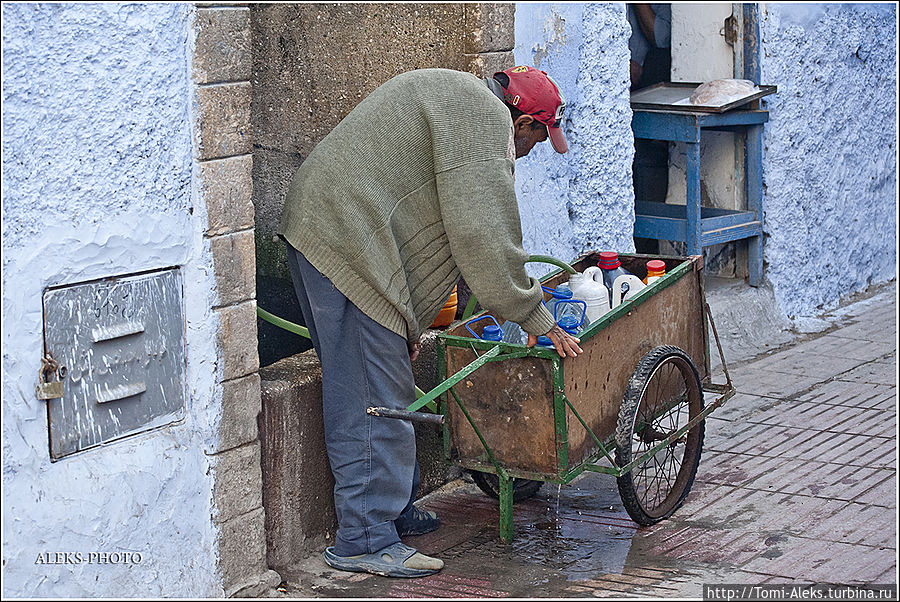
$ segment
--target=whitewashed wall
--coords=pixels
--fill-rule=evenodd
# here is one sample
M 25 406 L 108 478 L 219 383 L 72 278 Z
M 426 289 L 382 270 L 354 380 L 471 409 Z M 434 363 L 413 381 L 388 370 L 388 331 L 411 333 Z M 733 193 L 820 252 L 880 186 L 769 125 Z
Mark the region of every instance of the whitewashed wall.
M 186 4 L 3 4 L 3 233 L 2 237 L 3 487 L 3 597 L 141 597 L 222 595 L 216 571 L 216 535 L 211 516 L 213 482 L 206 453 L 220 411 L 214 396 L 215 323 L 208 308 L 213 287 L 210 257 L 202 237 L 203 209 L 194 203 L 188 56 L 191 7 Z M 186 319 L 188 395 L 184 421 L 50 462 L 46 405 L 34 396 L 42 350 L 42 293 L 46 287 L 171 266 L 182 267 Z M 105 564 L 89 562 L 91 553 L 127 554 L 132 563 Z
M 765 4 L 760 18 L 762 83 L 778 85 L 778 94 L 766 99 L 771 121 L 766 125 L 763 161 L 767 275 L 781 312 L 788 317 L 816 315 L 869 286 L 896 278 L 896 189 L 897 53 L 896 6 L 892 4 Z M 561 86 L 567 98 L 571 122 L 566 129 L 571 152 L 561 157 L 545 142 L 517 163 L 517 184 L 526 250 L 570 259 L 587 248 L 632 251 L 633 213 L 631 113 L 628 100 L 628 27 L 623 4 L 520 4 L 516 6 L 516 63 L 533 65 L 548 72 Z M 531 273 L 548 271 L 543 265 Z
M 539 145 L 525 158 L 517 161 L 516 182 L 526 250 L 570 260 L 587 250 L 633 251 L 634 196 L 631 171 L 634 150 L 629 99 L 629 52 L 627 44 L 630 32 L 623 4 L 535 4 L 521 3 L 516 5 L 516 63 L 532 65 L 547 72 L 560 86 L 566 98 L 569 123 L 565 129 L 570 151 L 563 156 L 555 152 L 548 141 Z M 542 265 L 531 268 L 533 274 L 546 273 L 551 268 Z
M 766 273 L 783 312 L 789 316 L 812 316 L 873 284 L 896 278 L 897 37 L 895 4 L 766 4 L 761 24 L 762 52 L 762 83 L 778 85 L 778 93 L 767 100 L 771 118 L 765 129 L 764 166 Z

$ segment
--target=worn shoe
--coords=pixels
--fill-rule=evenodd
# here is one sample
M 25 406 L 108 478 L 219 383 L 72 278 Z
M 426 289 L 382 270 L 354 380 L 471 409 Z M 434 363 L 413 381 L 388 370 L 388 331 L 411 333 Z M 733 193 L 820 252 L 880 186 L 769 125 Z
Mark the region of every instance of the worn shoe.
M 434 531 L 440 527 L 440 521 L 435 512 L 421 510 L 417 506 L 413 506 L 411 511 L 401 516 L 394 522 L 399 536 L 402 537 L 409 535 L 422 535 Z
M 334 568 L 345 571 L 370 573 L 389 577 L 412 578 L 428 576 L 441 570 L 444 565 L 442 560 L 430 557 L 420 553 L 415 549 L 398 542 L 374 553 L 347 557 L 338 556 L 333 553 L 333 547 L 326 548 L 324 555 L 325 562 Z

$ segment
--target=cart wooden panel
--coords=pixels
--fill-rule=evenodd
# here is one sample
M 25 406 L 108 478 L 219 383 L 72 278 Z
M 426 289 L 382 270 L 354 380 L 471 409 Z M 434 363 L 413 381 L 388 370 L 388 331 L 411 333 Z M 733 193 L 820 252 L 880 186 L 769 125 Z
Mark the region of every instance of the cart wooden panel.
M 493 451 L 498 463 L 512 470 L 531 471 L 554 475 L 557 471 L 557 459 L 552 381 L 552 360 L 528 357 L 487 364 L 453 388 Z M 485 450 L 473 429 L 455 403 L 450 403 L 451 456 L 455 459 L 471 459 L 490 465 Z M 450 347 L 447 351 L 448 377 L 476 358 L 471 350 Z
M 613 321 L 582 343 L 583 354 L 563 361 L 565 395 L 583 419 L 602 441 L 614 436 L 619 410 L 629 380 L 642 357 L 659 345 L 675 345 L 686 351 L 696 365 L 702 381 L 708 375 L 708 353 L 704 328 L 705 324 L 699 266 L 701 261 L 698 256 L 694 265 L 698 267 Z M 598 447 L 571 411 L 567 408 L 568 441 L 570 466 L 576 466 L 596 452 Z M 623 267 L 643 278 L 647 270 L 630 257 L 622 257 Z M 678 263 L 670 262 L 667 271 L 676 267 Z
M 493 362 L 478 369 L 453 388 L 498 461 L 511 475 L 561 481 L 564 475 L 590 458 L 600 448 L 565 403 L 562 393 L 601 441 L 614 435 L 617 417 L 627 384 L 641 357 L 658 345 L 675 345 L 685 350 L 697 366 L 702 380 L 708 380 L 709 362 L 702 282 L 702 257 L 679 258 L 642 255 L 620 255 L 623 267 L 641 278 L 646 276 L 646 262 L 652 258 L 666 261 L 667 279 L 645 289 L 633 302 L 625 302 L 581 335 L 583 354 L 576 358 L 540 357 L 526 357 Z M 468 467 L 494 472 L 483 445 L 457 404 L 448 396 L 446 434 L 449 459 Z M 476 350 L 439 340 L 445 348 L 447 378 L 477 358 Z M 597 263 L 600 255 L 589 254 L 572 265 L 579 271 Z M 445 334 L 457 337 L 471 337 L 462 322 L 452 325 Z M 559 273 L 543 280 L 548 288 L 567 280 L 567 274 Z M 487 320 L 471 326 L 479 334 Z M 562 388 L 554 396 L 554 376 Z M 495 315 L 502 325 L 503 317 Z

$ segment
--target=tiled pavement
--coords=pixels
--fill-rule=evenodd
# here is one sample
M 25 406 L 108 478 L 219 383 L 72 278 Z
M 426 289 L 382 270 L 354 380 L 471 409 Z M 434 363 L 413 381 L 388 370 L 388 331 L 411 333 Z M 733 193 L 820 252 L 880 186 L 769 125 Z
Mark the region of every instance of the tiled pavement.
M 536 497 L 514 506 L 515 542 L 506 546 L 498 541 L 497 504 L 466 480 L 452 483 L 425 499 L 424 506 L 439 512 L 444 526 L 433 534 L 406 539 L 409 544 L 446 560 L 445 570 L 435 576 L 409 581 L 331 571 L 317 555 L 284 575 L 288 584 L 283 595 L 299 597 L 701 597 L 703 583 L 897 583 L 897 480 L 896 297 L 892 289 L 863 306 L 830 332 L 730 369 L 739 394 L 710 416 L 698 476 L 685 505 L 671 518 L 649 528 L 639 528 L 624 512 L 613 477 L 588 473 L 567 486 L 545 485 Z

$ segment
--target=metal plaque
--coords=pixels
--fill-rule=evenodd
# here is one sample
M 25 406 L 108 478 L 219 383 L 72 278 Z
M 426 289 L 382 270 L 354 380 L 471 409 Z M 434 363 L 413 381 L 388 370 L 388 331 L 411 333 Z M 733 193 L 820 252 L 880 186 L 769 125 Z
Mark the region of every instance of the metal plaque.
M 182 418 L 185 398 L 185 351 L 181 277 L 178 270 L 169 270 L 126 276 L 47 290 L 43 296 L 45 353 L 49 353 L 60 366 L 57 372 L 63 384 L 64 396 L 48 401 L 51 457 L 58 458 L 117 438 L 174 422 Z

